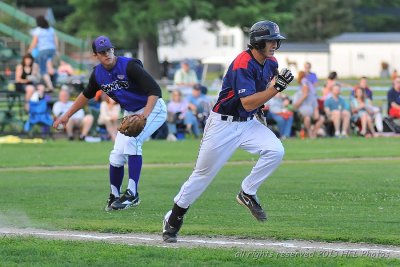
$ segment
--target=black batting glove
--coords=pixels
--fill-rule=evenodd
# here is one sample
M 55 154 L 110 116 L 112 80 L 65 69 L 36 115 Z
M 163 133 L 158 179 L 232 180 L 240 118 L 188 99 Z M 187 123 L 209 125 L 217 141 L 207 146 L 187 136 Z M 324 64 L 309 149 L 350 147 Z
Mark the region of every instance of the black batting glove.
M 286 89 L 288 85 L 294 78 L 294 77 L 289 69 L 285 68 L 283 69 L 282 69 L 278 75 L 277 75 L 274 87 L 277 91 L 281 92 Z

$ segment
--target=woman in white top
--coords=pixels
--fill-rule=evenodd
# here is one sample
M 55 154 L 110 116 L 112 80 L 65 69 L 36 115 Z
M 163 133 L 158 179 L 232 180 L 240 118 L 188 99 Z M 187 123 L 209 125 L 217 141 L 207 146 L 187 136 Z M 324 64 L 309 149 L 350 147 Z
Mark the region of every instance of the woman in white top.
M 307 133 L 308 137 L 312 138 L 316 138 L 319 131 L 325 120 L 325 118 L 319 114 L 317 96 L 314 90 L 310 90 L 310 88 L 314 89 L 311 84 L 311 83 L 307 78 L 304 71 L 300 71 L 298 74 L 299 89 L 296 93 L 293 98 L 293 106 L 295 111 L 296 109 L 303 119 L 303 125 Z
M 28 50 L 30 54 L 36 46 L 39 51 L 38 58 L 37 58 L 40 69 L 40 73 L 49 91 L 54 88 L 47 70 L 47 63 L 52 60 L 52 59 L 56 53 L 58 46 L 58 40 L 54 30 L 43 16 L 38 16 L 36 19 L 37 27 L 32 31 L 33 38 Z
M 111 98 L 107 96 L 107 95 L 103 93 L 102 96 L 103 99 L 100 106 L 100 112 L 98 120 L 98 124 L 101 125 L 105 125 L 107 131 L 112 141 L 115 141 L 116 136 L 118 131 L 119 123 L 120 125 L 119 117 L 121 112 L 121 108 L 119 104 Z
M 167 115 L 167 123 L 169 134 L 167 138 L 167 140 L 174 141 L 176 141 L 177 128 L 177 124 L 181 123 L 180 124 L 184 123 L 185 118 L 189 108 L 189 103 L 184 99 L 182 99 L 182 93 L 178 90 L 174 90 L 171 94 L 171 99 L 168 103 L 167 106 L 168 117 Z
M 376 137 L 377 135 L 374 128 L 373 119 L 374 111 L 369 98 L 366 97 L 365 92 L 362 88 L 356 88 L 355 91 L 355 96 L 352 98 L 351 102 L 352 120 L 355 122 L 360 121 L 361 125 L 360 135 L 367 136 L 367 131 L 369 131 L 373 137 Z

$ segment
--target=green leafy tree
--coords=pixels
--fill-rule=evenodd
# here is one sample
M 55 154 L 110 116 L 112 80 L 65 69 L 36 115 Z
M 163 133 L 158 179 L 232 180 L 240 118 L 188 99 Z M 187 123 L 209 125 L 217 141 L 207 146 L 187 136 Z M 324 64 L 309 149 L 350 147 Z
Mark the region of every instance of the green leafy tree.
M 139 51 L 143 52 L 141 56 L 147 69 L 156 77 L 160 77 L 158 53 L 157 54 L 158 40 L 158 35 L 160 24 L 167 21 L 171 22 L 170 27 L 174 28 L 178 23 L 188 12 L 191 6 L 191 0 L 173 0 L 157 1 L 153 0 L 147 1 L 128 1 L 120 0 L 119 7 L 119 12 L 113 16 L 115 22 L 117 26 L 118 35 L 127 38 L 131 38 L 137 42 L 139 46 Z
M 193 6 L 192 13 L 190 14 L 193 19 L 204 19 L 212 23 L 217 21 L 221 21 L 230 26 L 240 26 L 245 32 L 256 22 L 262 20 L 271 20 L 278 23 L 279 25 L 283 26 L 290 22 L 292 18 L 291 9 L 293 0 L 271 0 L 267 1 L 253 0 L 240 0 L 228 1 L 222 0 L 208 1 L 202 0 L 204 1 L 193 1 Z
M 316 42 L 325 40 L 343 32 L 354 31 L 353 23 L 353 9 L 356 5 L 358 1 L 336 0 L 299 0 L 295 6 L 293 14 L 294 18 L 288 32 L 291 40 Z
M 48 7 L 52 8 L 55 18 L 61 21 L 62 20 L 73 11 L 73 10 L 72 6 L 68 5 L 68 0 L 16 0 L 8 2 L 15 2 L 15 5 L 19 7 Z
M 159 62 L 157 53 L 159 29 L 161 25 L 171 37 L 172 42 L 179 42 L 179 23 L 184 17 L 189 16 L 193 19 L 204 19 L 210 22 L 210 29 L 215 28 L 215 22 L 219 20 L 231 26 L 239 26 L 246 31 L 255 21 L 267 18 L 279 22 L 289 21 L 291 13 L 282 11 L 285 5 L 289 5 L 289 0 L 282 1 L 274 0 L 266 1 L 252 0 L 240 0 L 228 1 L 216 0 L 212 1 L 200 0 L 165 0 L 161 1 L 151 0 L 138 0 L 134 1 L 116 0 L 69 0 L 69 4 L 73 6 L 76 11 L 65 20 L 65 29 L 82 37 L 94 38 L 96 35 L 103 34 L 110 36 L 118 48 L 140 48 L 146 69 L 156 77 L 159 77 Z
M 399 28 L 400 22 L 400 0 L 361 0 L 358 6 L 355 8 L 354 25 L 357 31 L 366 32 L 397 32 Z
M 173 21 L 172 25 L 176 25 L 189 11 L 191 4 L 191 0 L 173 0 L 157 1 L 153 0 L 143 1 L 107 0 L 70 0 L 69 3 L 75 7 L 76 12 L 69 16 L 65 22 L 65 29 L 78 35 L 92 39 L 96 36 L 102 34 L 109 35 L 118 49 L 138 49 L 143 52 L 143 59 L 146 69 L 156 77 L 159 77 L 159 64 L 157 52 L 158 42 L 158 28 L 160 23 L 166 21 Z

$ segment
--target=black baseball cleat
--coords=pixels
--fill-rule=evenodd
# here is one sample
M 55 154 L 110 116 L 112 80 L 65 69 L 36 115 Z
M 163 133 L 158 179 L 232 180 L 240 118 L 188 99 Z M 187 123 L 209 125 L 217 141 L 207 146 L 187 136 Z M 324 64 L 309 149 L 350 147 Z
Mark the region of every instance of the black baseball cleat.
M 133 206 L 138 206 L 140 203 L 139 194 L 134 195 L 130 189 L 127 189 L 122 197 L 118 199 L 111 204 L 111 208 L 114 210 L 119 210 L 126 209 Z
M 162 237 L 163 237 L 164 242 L 169 243 L 176 243 L 177 241 L 177 235 L 183 223 L 183 218 L 181 218 L 179 222 L 180 222 L 178 227 L 174 227 L 169 224 L 168 220 L 171 213 L 171 211 L 169 211 L 166 215 L 163 221 Z
M 115 197 L 114 195 L 110 193 L 110 195 L 107 201 L 107 204 L 105 208 L 105 211 L 111 211 L 112 209 L 111 205 L 117 200 L 119 200 L 119 197 Z
M 264 211 L 259 203 L 258 199 L 256 195 L 249 195 L 245 193 L 244 193 L 242 189 L 237 196 L 236 199 L 238 203 L 242 205 L 247 207 L 250 211 L 251 213 L 258 221 L 263 222 L 267 220 L 267 217 Z

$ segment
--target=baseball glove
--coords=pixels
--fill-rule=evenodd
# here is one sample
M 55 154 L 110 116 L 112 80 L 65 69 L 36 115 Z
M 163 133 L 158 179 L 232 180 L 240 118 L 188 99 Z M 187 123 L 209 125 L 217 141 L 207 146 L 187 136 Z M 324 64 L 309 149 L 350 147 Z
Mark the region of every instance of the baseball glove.
M 146 120 L 148 120 L 141 114 L 132 114 L 134 115 L 129 115 L 123 118 L 120 125 L 118 129 L 119 132 L 127 136 L 132 137 L 137 137 L 143 130 L 146 124 Z

